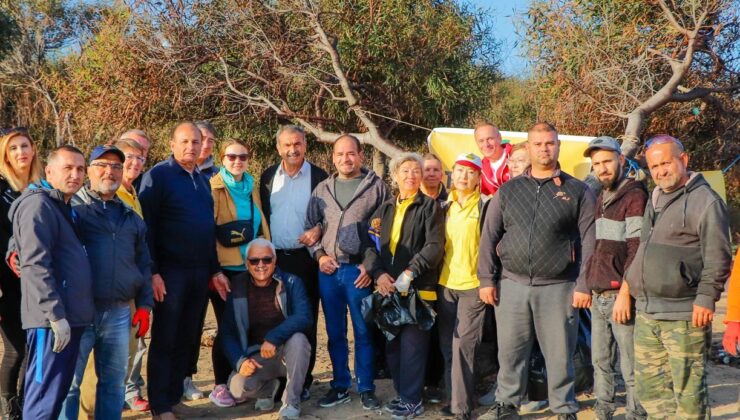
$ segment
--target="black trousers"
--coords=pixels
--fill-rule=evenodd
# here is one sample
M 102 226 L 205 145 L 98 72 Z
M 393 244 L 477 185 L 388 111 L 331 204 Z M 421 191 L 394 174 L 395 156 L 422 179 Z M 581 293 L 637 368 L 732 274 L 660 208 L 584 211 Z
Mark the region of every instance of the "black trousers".
M 20 287 L 20 280 L 5 269 L 0 272 L 3 277 L 0 282 L 3 294 L 0 298 L 0 335 L 3 345 L 3 352 L 0 364 L 0 397 L 8 400 L 15 397 L 23 398 L 23 383 L 26 352 L 26 344 L 27 334 L 22 328 L 20 309 L 21 296 Z
M 291 250 L 277 249 L 277 265 L 283 271 L 296 275 L 302 279 L 312 307 L 313 323 L 311 330 L 306 333 L 311 348 L 311 352 L 309 364 L 304 383 L 303 389 L 309 389 L 313 381 L 312 372 L 314 368 L 316 359 L 317 337 L 317 329 L 319 302 L 318 271 L 318 264 L 304 247 Z
M 425 378 L 425 372 L 431 335 L 430 331 L 423 331 L 415 325 L 405 325 L 395 338 L 386 344 L 386 363 L 391 374 L 396 394 L 406 403 L 416 404 L 421 401 Z

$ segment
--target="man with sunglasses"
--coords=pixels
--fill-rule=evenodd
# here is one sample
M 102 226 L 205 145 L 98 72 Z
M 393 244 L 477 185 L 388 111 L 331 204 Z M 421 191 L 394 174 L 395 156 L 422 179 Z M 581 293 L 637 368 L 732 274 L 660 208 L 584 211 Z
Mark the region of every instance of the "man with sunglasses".
M 249 398 L 256 398 L 255 409 L 259 411 L 271 411 L 274 406 L 274 397 L 281 377 L 287 377 L 286 387 L 282 397 L 282 406 L 279 412 L 280 419 L 298 419 L 300 415 L 301 392 L 308 369 L 311 350 L 306 334 L 313 324 L 310 302 L 301 279 L 277 268 L 276 262 L 277 256 L 275 246 L 267 239 L 259 238 L 250 242 L 246 249 L 247 271 L 234 277 L 222 322 L 220 334 L 225 354 L 234 369 L 229 381 L 229 390 L 237 402 L 242 402 Z
M 129 338 L 132 317 L 139 337 L 143 337 L 149 329 L 149 314 L 153 304 L 150 267 L 151 262 L 146 241 L 146 227 L 143 220 L 128 206 L 119 199 L 116 193 L 122 181 L 125 156 L 122 151 L 112 146 L 98 146 L 92 150 L 87 171 L 90 184 L 78 192 L 73 201 L 74 207 L 79 216 L 78 231 L 87 251 L 93 275 L 93 295 L 95 302 L 95 315 L 92 325 L 86 327 L 80 343 L 80 353 L 76 362 L 74 379 L 67 395 L 60 419 L 77 419 L 80 402 L 81 385 L 85 374 L 98 375 L 97 390 L 86 390 L 96 392 L 95 418 L 120 418 L 124 400 Z M 96 363 L 96 372 L 86 372 L 87 359 L 94 348 Z M 130 303 L 133 299 L 136 304 L 136 312 L 131 314 Z
M 663 134 L 647 140 L 645 156 L 656 187 L 652 192 L 643 219 L 639 248 L 626 274 L 630 292 L 636 299 L 636 317 L 634 335 L 636 393 L 650 418 L 705 418 L 709 416 L 709 402 L 706 378 L 706 368 L 715 303 L 719 299 L 730 271 L 731 260 L 727 209 L 718 194 L 714 192 L 701 174 L 687 170 L 689 157 L 679 139 Z

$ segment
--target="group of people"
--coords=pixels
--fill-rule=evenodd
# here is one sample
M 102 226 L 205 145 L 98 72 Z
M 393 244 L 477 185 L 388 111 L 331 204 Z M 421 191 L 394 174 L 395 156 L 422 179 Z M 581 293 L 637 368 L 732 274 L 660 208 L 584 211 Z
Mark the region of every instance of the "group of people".
M 548 123 L 534 124 L 523 144 L 503 142 L 497 126 L 486 122 L 474 127 L 478 150 L 459 155 L 450 171 L 450 191 L 444 185 L 442 164 L 436 156 L 402 152 L 389 163 L 392 186 L 364 166 L 362 144 L 348 133 L 334 141 L 332 175 L 306 160 L 306 136 L 301 126 L 281 126 L 275 138 L 280 161 L 255 178 L 246 171 L 250 146 L 236 138 L 218 141 L 216 129 L 206 121 L 177 123 L 169 139 L 171 156 L 143 173 L 151 141 L 143 130 L 128 130 L 117 141 L 95 147 L 88 157 L 69 144 L 52 150 L 43 168 L 37 147 L 26 129 L 9 129 L 0 140 L 0 206 L 8 217 L 0 226 L 8 262 L 0 267 L 0 329 L 4 346 L 0 382 L 3 417 L 33 419 L 120 418 L 123 407 L 151 413 L 160 420 L 193 415 L 182 399 L 204 398 L 193 382 L 207 306 L 211 303 L 218 327 L 211 353 L 215 385 L 208 399 L 221 408 L 253 400 L 256 411 L 273 411 L 277 393 L 283 389 L 280 419 L 299 419 L 302 403 L 310 399 L 316 353 L 319 304 L 324 314 L 332 374 L 329 391 L 317 401 L 325 409 L 350 401 L 354 378 L 349 366 L 348 316 L 353 325 L 355 386 L 364 410 L 383 410 L 399 420 L 424 414 L 430 374 L 441 373 L 445 417 L 470 420 L 475 404 L 475 367 L 487 315 L 496 319 L 498 371 L 494 405 L 480 419 L 516 419 L 525 396 L 530 353 L 536 341 L 546 360 L 549 408 L 562 419 L 576 419 L 574 356 L 580 311 L 590 307 L 597 418 L 610 420 L 615 412 L 618 371 L 625 382 L 627 418 L 705 418 L 709 412 L 706 365 L 714 309 L 730 272 L 731 257 L 726 206 L 701 175 L 687 170 L 689 156 L 678 139 L 663 134 L 646 141 L 645 157 L 656 187 L 650 194 L 643 183 L 630 177 L 617 140 L 603 135 L 591 141 L 585 153 L 602 188 L 598 193 L 560 169 L 558 132 Z M 363 300 L 374 294 L 415 298 L 437 314 L 433 327 L 406 322 L 391 339 L 378 334 L 362 313 Z M 740 339 L 740 280 L 734 276 L 730 286 L 725 347 L 734 354 Z M 391 375 L 395 396 L 382 403 L 375 394 L 375 379 L 381 369 Z M 147 382 L 141 376 L 143 354 L 148 351 Z M 144 339 L 151 326 L 149 347 Z

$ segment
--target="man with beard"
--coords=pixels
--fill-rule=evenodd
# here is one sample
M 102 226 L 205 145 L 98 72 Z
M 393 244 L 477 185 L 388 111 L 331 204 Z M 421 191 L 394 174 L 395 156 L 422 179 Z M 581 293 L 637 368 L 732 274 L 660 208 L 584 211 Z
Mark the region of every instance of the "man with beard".
M 631 263 L 638 248 L 643 215 L 647 199 L 647 191 L 642 183 L 626 177 L 625 162 L 618 142 L 613 137 L 603 136 L 592 140 L 584 153 L 584 157 L 590 157 L 594 174 L 602 186 L 596 205 L 596 245 L 588 268 L 586 280 L 592 292 L 592 358 L 595 382 L 594 389 L 597 400 L 595 408 L 596 415 L 599 420 L 611 419 L 616 409 L 617 372 L 616 362 L 618 358 L 626 390 L 626 418 L 639 419 L 647 415 L 635 395 L 634 368 L 634 344 L 633 339 L 635 310 L 628 283 L 622 281 L 624 273 Z
M 634 335 L 636 393 L 650 418 L 683 418 L 702 419 L 710 416 L 706 372 L 707 362 L 715 304 L 722 292 L 730 271 L 731 259 L 727 210 L 723 201 L 700 174 L 686 170 L 689 158 L 680 140 L 662 133 L 647 141 L 645 154 L 650 172 L 656 184 L 644 214 L 639 247 L 625 277 L 636 300 L 636 313 Z
M 495 406 L 479 419 L 518 419 L 518 408 L 526 389 L 528 364 L 535 337 L 540 345 L 548 370 L 548 397 L 551 410 L 562 420 L 576 419 L 575 376 L 572 356 L 576 347 L 579 317 L 577 308 L 589 308 L 592 297 L 586 283 L 585 269 L 591 257 L 594 244 L 594 199 L 586 184 L 561 171 L 558 161 L 560 143 L 556 129 L 547 123 L 538 123 L 528 130 L 527 146 L 532 164 L 523 174 L 506 182 L 492 198 L 487 211 L 481 235 L 478 268 L 480 284 L 479 295 L 483 302 L 494 306 L 497 319 L 507 320 L 498 324 L 499 371 Z
M 95 312 L 92 325 L 86 327 L 81 339 L 79 355 L 76 362 L 74 379 L 67 395 L 60 418 L 74 420 L 78 418 L 81 385 L 90 352 L 94 350 L 97 379 L 95 418 L 115 419 L 121 417 L 121 408 L 124 403 L 130 324 L 132 316 L 140 338 L 149 330 L 149 314 L 153 304 L 153 295 L 150 281 L 151 273 L 150 268 L 151 262 L 146 241 L 146 227 L 143 220 L 128 206 L 119 199 L 116 193 L 122 181 L 125 156 L 122 151 L 112 146 L 97 146 L 91 154 L 89 165 L 87 169 L 90 185 L 80 190 L 74 200 L 74 209 L 79 214 L 78 231 L 87 251 L 92 271 Z M 136 303 L 136 313 L 131 314 L 130 303 L 133 299 Z

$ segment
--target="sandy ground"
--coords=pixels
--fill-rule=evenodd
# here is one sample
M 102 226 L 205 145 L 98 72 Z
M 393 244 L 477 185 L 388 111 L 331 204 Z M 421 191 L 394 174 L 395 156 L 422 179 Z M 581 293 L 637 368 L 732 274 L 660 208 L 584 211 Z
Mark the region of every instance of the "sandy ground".
M 326 347 L 326 338 L 322 316 L 319 327 L 319 346 L 315 371 L 316 380 L 311 390 L 312 398 L 302 404 L 302 419 L 389 419 L 391 415 L 378 411 L 363 410 L 360 403 L 359 395 L 352 393 L 352 402 L 326 410 L 317 406 L 317 401 L 328 389 L 328 383 L 331 378 L 331 365 Z M 710 362 L 708 377 L 713 419 L 740 419 L 740 368 Z M 225 419 L 277 419 L 278 403 L 274 411 L 267 413 L 257 413 L 249 401 L 236 407 L 228 408 L 217 408 L 207 398 L 186 403 L 198 409 L 198 418 Z M 210 358 L 210 347 L 201 347 L 198 373 L 194 379 L 197 386 L 206 393 L 214 387 Z M 581 410 L 577 416 L 581 419 L 595 419 L 592 407 L 595 401 L 593 395 L 583 394 L 578 399 L 581 404 Z M 714 326 L 713 343 L 721 342 L 721 337 L 724 327 L 721 320 L 724 316 L 726 305 L 726 296 L 719 303 Z M 377 395 L 383 402 L 394 397 L 390 380 L 376 381 Z M 433 419 L 438 418 L 442 404 L 426 405 L 427 411 L 423 418 Z M 550 411 L 544 411 L 524 416 L 528 418 L 539 419 L 557 418 Z M 206 322 L 206 329 L 215 329 L 215 319 L 210 308 Z M 124 418 L 149 418 L 149 415 L 125 411 Z M 617 419 L 624 419 L 624 408 L 617 410 Z M 477 415 L 486 412 L 486 407 L 475 409 Z M 621 393 L 620 398 L 623 406 L 625 396 Z

